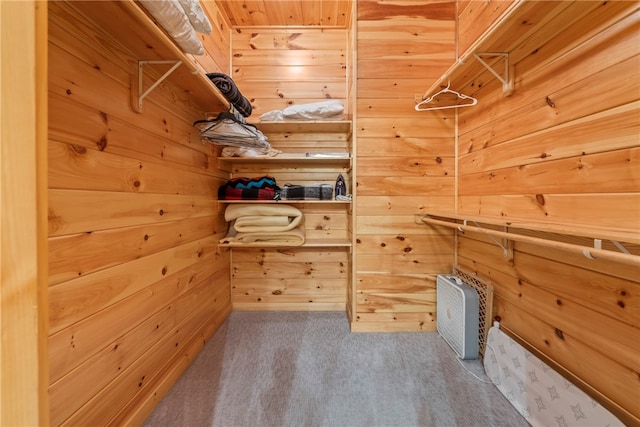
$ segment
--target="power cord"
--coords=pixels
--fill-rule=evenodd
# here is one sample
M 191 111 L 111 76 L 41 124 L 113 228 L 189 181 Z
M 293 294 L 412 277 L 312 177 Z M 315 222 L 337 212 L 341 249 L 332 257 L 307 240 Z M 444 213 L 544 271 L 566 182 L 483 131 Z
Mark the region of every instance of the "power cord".
M 463 364 L 461 359 L 457 357 L 456 358 L 456 359 L 459 363 L 465 370 L 479 381 L 483 383 L 489 384 L 493 384 L 493 382 L 485 380 L 481 378 L 471 371 Z

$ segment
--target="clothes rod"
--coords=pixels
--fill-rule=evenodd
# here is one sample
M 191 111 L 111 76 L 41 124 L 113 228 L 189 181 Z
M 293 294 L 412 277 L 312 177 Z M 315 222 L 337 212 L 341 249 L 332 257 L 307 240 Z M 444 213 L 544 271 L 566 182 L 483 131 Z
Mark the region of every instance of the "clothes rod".
M 461 231 L 470 230 L 468 231 L 478 232 L 511 240 L 525 242 L 552 248 L 562 250 L 576 254 L 582 255 L 590 259 L 598 259 L 616 262 L 634 266 L 640 266 L 640 256 L 624 253 L 615 252 L 562 242 L 529 236 L 506 232 L 463 224 L 440 220 L 428 217 L 424 217 L 421 219 L 424 223 L 445 226 L 451 228 L 455 228 Z

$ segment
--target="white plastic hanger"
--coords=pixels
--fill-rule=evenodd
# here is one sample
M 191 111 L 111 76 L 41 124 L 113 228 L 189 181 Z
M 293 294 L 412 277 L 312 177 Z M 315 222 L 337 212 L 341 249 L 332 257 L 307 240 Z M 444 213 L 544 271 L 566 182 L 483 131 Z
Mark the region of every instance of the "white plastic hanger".
M 460 108 L 465 107 L 472 106 L 477 104 L 477 99 L 473 97 L 459 93 L 455 91 L 450 89 L 448 83 L 447 87 L 441 90 L 429 97 L 416 104 L 415 109 L 417 111 L 439 110 L 444 109 Z M 438 96 L 445 93 L 455 94 L 459 99 L 464 100 L 469 100 L 469 102 L 461 104 L 457 104 L 445 106 L 437 106 L 422 108 L 421 107 L 433 101 Z

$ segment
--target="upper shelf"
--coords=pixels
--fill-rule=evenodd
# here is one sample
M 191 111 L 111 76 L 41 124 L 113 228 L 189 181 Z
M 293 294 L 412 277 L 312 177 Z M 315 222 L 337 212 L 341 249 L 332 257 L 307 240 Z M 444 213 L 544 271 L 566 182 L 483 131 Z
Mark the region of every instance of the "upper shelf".
M 321 153 L 309 153 L 308 157 L 305 153 L 282 153 L 275 156 L 263 157 L 219 157 L 218 160 L 230 163 L 240 163 L 243 165 L 258 164 L 281 165 L 299 165 L 304 164 L 309 166 L 316 165 L 328 166 L 331 165 L 346 167 L 350 164 L 351 158 L 346 152 L 344 156 L 333 156 L 328 152 L 326 156 Z
M 171 75 L 171 80 L 194 100 L 203 111 L 225 111 L 229 109 L 229 103 L 205 74 L 213 70 L 204 70 L 193 55 L 184 53 L 152 18 L 139 6 L 132 0 L 120 0 L 118 1 L 74 1 L 70 4 L 105 31 L 120 44 L 133 54 L 136 59 L 146 61 L 177 60 L 183 63 Z
M 333 204 L 340 205 L 346 205 L 352 203 L 350 200 L 337 200 L 333 199 L 329 200 L 320 200 L 306 199 L 296 200 L 292 199 L 272 200 L 256 200 L 243 199 L 239 200 L 218 200 L 219 203 L 224 204 L 286 204 L 303 205 L 310 204 L 308 205 L 318 204 L 329 205 Z
M 327 248 L 336 247 L 350 247 L 352 246 L 351 242 L 345 239 L 306 239 L 303 245 L 296 246 L 276 245 L 263 242 L 245 243 L 238 243 L 234 242 L 224 243 L 219 243 L 219 247 L 242 248 L 285 248 L 290 247 L 294 248 L 299 247 Z
M 561 1 L 537 1 L 515 0 L 505 11 L 458 59 L 437 81 L 433 83 L 423 95 L 424 100 L 448 85 L 453 89 L 462 91 L 484 73 L 489 72 L 503 81 L 503 90 L 508 96 L 513 90 L 514 73 L 513 66 L 527 56 L 534 54 L 553 38 L 558 46 L 568 46 L 583 39 L 622 11 L 631 11 L 638 6 L 631 2 Z
M 346 133 L 350 133 L 352 124 L 351 120 L 328 120 L 306 121 L 261 121 L 253 123 L 259 129 L 264 133 Z

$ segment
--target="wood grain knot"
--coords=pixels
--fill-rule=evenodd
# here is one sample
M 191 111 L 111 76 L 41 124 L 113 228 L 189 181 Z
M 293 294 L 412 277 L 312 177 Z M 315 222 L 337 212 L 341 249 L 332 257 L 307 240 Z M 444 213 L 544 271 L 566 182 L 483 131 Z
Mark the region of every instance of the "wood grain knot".
M 564 340 L 564 336 L 563 331 L 557 328 L 555 330 L 555 335 L 562 340 Z
M 72 154 L 81 155 L 83 155 L 87 153 L 87 151 L 86 147 L 81 146 L 73 144 L 70 145 L 70 146 Z

